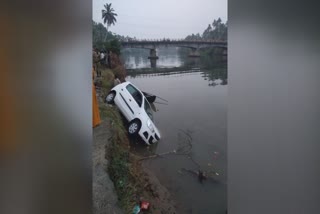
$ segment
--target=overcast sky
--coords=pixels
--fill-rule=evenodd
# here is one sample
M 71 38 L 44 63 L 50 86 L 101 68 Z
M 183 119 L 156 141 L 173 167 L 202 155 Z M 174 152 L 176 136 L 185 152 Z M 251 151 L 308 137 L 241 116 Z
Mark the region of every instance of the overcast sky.
M 227 19 L 227 0 L 147 0 L 93 0 L 93 5 L 92 9 L 94 21 L 103 23 L 101 11 L 105 3 L 112 3 L 112 6 L 118 15 L 116 24 L 110 27 L 111 31 L 124 36 L 136 37 L 140 39 L 147 38 L 183 38 L 193 33 L 198 33 L 202 34 L 209 24 L 213 22 L 214 19 L 221 18 L 224 23 Z

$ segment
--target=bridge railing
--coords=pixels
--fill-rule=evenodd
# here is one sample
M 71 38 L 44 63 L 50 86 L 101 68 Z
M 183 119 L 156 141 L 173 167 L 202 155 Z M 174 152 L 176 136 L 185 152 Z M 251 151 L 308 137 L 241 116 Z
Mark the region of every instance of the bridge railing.
M 163 38 L 165 39 L 129 39 L 121 40 L 122 43 L 177 43 L 181 42 L 188 43 L 204 43 L 202 42 L 209 43 L 227 43 L 227 41 L 221 40 L 202 39 L 197 40 L 183 39 L 167 39 Z

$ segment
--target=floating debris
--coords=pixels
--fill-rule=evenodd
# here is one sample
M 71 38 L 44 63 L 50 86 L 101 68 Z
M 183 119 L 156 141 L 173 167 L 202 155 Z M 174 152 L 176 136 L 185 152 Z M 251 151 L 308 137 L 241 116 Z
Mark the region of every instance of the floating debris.
M 141 201 L 140 206 L 141 210 L 148 210 L 149 208 L 150 203 L 146 201 Z
M 219 174 L 215 172 L 211 171 L 194 170 L 183 168 L 181 168 L 181 171 L 185 171 L 191 173 L 193 175 L 197 176 L 199 180 L 201 183 L 205 180 L 209 180 L 208 179 L 216 183 L 217 182 L 221 182 L 217 180 L 215 176 L 218 176 Z
M 141 210 L 139 205 L 135 205 L 135 207 L 133 209 L 133 214 L 137 214 L 140 213 Z
M 206 173 L 200 170 L 198 172 L 198 178 L 201 184 L 202 183 L 204 182 L 202 181 L 207 179 L 207 176 L 204 174 Z

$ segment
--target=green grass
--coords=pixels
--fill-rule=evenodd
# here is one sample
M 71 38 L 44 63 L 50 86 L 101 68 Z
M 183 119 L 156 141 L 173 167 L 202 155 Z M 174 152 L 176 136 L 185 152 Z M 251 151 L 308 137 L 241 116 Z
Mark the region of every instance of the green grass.
M 105 95 L 108 93 L 113 86 L 114 76 L 114 72 L 112 70 L 108 69 L 103 69 L 101 72 L 102 77 L 101 81 L 101 85 L 104 96 Z
M 111 144 L 107 151 L 108 155 L 109 162 L 108 169 L 108 173 L 115 186 L 116 191 L 118 196 L 121 207 L 123 207 L 126 213 L 131 213 L 133 208 L 136 203 L 135 197 L 138 191 L 137 178 L 137 174 L 135 171 L 135 164 L 130 160 L 129 142 L 127 136 L 127 132 L 123 124 L 123 122 L 119 112 L 115 107 L 104 107 L 106 108 L 102 111 L 104 116 L 108 117 L 111 121 L 112 132 Z

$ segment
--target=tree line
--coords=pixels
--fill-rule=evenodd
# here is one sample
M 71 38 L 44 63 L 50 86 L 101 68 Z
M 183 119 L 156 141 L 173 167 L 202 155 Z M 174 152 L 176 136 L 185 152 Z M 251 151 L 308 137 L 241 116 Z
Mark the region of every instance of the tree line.
M 94 21 L 92 21 L 92 32 L 93 48 L 106 52 L 111 51 L 119 55 L 120 53 L 120 44 L 119 40 L 121 40 L 130 37 L 125 37 L 111 32 L 107 29 L 112 25 L 116 25 L 115 24 L 117 21 L 116 17 L 117 15 L 112 7 L 112 6 L 111 2 L 110 4 L 106 3 L 101 11 L 102 15 L 102 19 L 104 24 L 108 24 L 106 28 L 102 23 L 98 23 Z
M 199 33 L 195 34 L 189 35 L 184 39 L 188 40 L 210 40 L 227 41 L 228 27 L 228 23 L 223 23 L 220 17 L 216 20 L 214 19 L 213 23 L 208 25 L 208 26 L 201 35 Z
M 106 28 L 102 23 L 98 23 L 92 20 L 93 40 L 93 48 L 97 49 L 101 51 L 106 51 L 104 52 L 111 51 L 119 55 L 120 53 L 120 41 L 124 41 L 135 40 L 135 39 L 128 36 L 124 36 L 113 33 L 107 29 L 112 25 L 116 25 L 114 24 L 118 21 L 116 20 L 117 15 L 112 7 L 111 2 L 110 4 L 106 3 L 101 11 L 103 23 L 107 25 Z M 208 26 L 201 35 L 199 33 L 190 35 L 185 38 L 187 40 L 210 40 L 227 41 L 227 22 L 225 23 L 222 22 L 221 17 L 216 20 L 214 19 L 213 23 L 209 24 Z
M 120 52 L 120 40 L 123 40 L 131 38 L 127 36 L 122 36 L 111 32 L 107 30 L 107 29 L 102 23 L 98 23 L 94 21 L 92 21 L 92 36 L 93 48 L 104 51 L 109 50 L 110 50 L 115 53 L 119 54 Z

